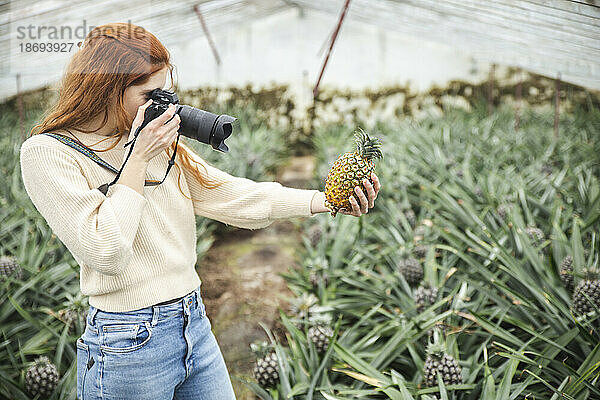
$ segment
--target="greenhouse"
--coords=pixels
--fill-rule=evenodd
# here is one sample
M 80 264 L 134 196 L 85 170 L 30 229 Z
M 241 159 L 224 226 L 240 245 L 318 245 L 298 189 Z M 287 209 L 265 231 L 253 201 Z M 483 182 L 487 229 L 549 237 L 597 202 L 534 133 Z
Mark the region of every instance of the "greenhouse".
M 600 3 L 594 0 L 179 0 L 117 1 L 11 0 L 0 2 L 0 144 L 3 182 L 0 199 L 0 400 L 149 399 L 384 399 L 419 400 L 600 399 Z

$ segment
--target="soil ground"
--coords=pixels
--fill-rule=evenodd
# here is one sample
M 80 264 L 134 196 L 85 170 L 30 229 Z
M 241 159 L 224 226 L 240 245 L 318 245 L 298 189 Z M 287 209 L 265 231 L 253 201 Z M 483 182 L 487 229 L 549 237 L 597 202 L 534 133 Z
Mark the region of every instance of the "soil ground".
M 300 219 L 276 221 L 266 228 L 258 230 L 237 229 L 217 238 L 198 268 L 199 275 L 202 280 L 201 294 L 216 337 L 224 356 L 238 400 L 256 399 L 249 388 L 235 377 L 240 376 L 253 381 L 252 370 L 255 358 L 250 349 L 250 344 L 256 340 L 269 340 L 259 321 L 273 330 L 277 327 L 278 308 L 287 309 L 288 305 L 285 297 L 293 297 L 293 293 L 288 289 L 284 280 L 278 273 L 286 272 L 295 265 L 295 252 L 302 244 L 299 226 Z M 294 157 L 291 162 L 278 176 L 276 180 L 286 186 L 307 189 L 306 184 L 312 173 L 314 166 L 313 157 Z

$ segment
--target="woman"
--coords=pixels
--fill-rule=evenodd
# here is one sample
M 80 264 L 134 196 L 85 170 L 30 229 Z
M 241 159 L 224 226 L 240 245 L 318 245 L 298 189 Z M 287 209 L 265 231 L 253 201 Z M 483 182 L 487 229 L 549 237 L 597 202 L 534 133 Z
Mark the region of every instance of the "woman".
M 156 37 L 139 26 L 116 23 L 96 27 L 89 33 L 69 64 L 60 88 L 60 99 L 21 147 L 20 161 L 24 185 L 34 205 L 80 265 L 80 287 L 90 304 L 84 334 L 77 340 L 77 396 L 82 399 L 235 399 L 224 360 L 214 335 L 200 295 L 200 280 L 195 270 L 196 256 L 195 214 L 236 226 L 251 229 L 266 227 L 275 220 L 296 217 L 310 217 L 330 210 L 324 206 L 325 194 L 317 190 L 304 190 L 285 187 L 276 182 L 258 182 L 234 176 L 211 166 L 181 142 L 175 143 L 180 121 L 172 106 L 140 131 L 133 150 L 117 182 L 104 194 L 96 188 L 114 179 L 115 175 L 78 151 L 43 133 L 57 133 L 69 136 L 97 152 L 102 159 L 119 170 L 130 148 L 123 148 L 143 120 L 149 92 L 156 88 L 164 88 L 168 72 L 173 83 L 169 53 Z M 358 191 L 362 204 L 353 203 L 353 210 L 342 213 L 359 217 L 371 208 L 381 186 L 374 175 L 375 187 L 368 185 L 368 196 Z M 146 177 L 162 181 L 169 160 L 177 145 L 176 166 L 159 186 L 144 187 Z M 95 146 L 106 140 L 110 147 L 100 149 Z

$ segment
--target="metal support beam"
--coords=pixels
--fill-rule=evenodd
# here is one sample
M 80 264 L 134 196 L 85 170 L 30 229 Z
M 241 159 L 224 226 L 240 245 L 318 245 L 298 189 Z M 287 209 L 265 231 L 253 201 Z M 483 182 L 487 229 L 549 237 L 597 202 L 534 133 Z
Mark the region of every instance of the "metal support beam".
M 559 124 L 560 102 L 560 96 L 559 94 L 560 90 L 560 86 L 561 74 L 562 73 L 558 72 L 557 77 L 555 81 L 555 104 L 554 127 L 554 135 L 555 139 L 558 139 L 559 131 Z
M 21 143 L 25 141 L 24 118 L 24 110 L 22 97 L 21 82 L 21 76 L 18 72 L 16 75 L 17 95 L 17 104 L 19 120 L 19 126 L 21 138 Z
M 341 26 L 345 16 L 351 0 L 346 0 L 341 14 L 335 31 L 332 38 L 331 43 L 329 48 L 325 59 L 320 73 L 316 84 L 313 90 L 313 99 L 317 97 L 318 93 L 318 88 L 330 56 L 330 54 L 334 45 Z
M 516 101 L 515 106 L 515 131 L 519 132 L 520 122 L 520 113 L 522 94 L 522 71 L 523 70 L 519 69 L 518 74 L 518 78 L 519 80 L 516 87 L 516 92 L 515 97 Z
M 205 23 L 199 8 L 198 4 L 194 5 L 194 10 L 199 19 L 210 46 L 214 56 L 218 66 L 221 64 L 221 61 L 215 45 Z

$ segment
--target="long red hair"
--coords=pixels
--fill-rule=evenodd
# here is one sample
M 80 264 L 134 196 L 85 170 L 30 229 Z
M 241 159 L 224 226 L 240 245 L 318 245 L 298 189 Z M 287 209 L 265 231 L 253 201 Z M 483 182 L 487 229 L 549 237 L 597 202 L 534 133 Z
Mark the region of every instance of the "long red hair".
M 128 137 L 130 128 L 127 115 L 123 105 L 123 96 L 126 88 L 131 85 L 137 85 L 145 83 L 153 73 L 167 67 L 173 84 L 173 66 L 170 62 L 170 53 L 155 36 L 141 27 L 130 23 L 111 23 L 95 27 L 89 32 L 79 49 L 71 59 L 58 89 L 59 97 L 58 101 L 46 111 L 41 123 L 34 126 L 29 136 L 60 130 L 75 128 L 92 120 L 99 115 L 103 115 L 103 121 L 99 129 L 108 122 L 109 113 L 113 113 L 117 124 L 116 133 L 107 138 L 120 138 L 125 135 Z M 216 188 L 224 182 L 217 183 L 204 177 L 192 163 L 200 165 L 193 160 L 187 150 L 179 145 L 176 158 L 205 188 Z M 182 194 L 187 197 L 181 189 L 181 171 L 177 161 L 175 164 L 179 173 L 178 185 Z M 92 149 L 100 152 L 109 150 L 115 147 L 120 140 L 115 140 L 114 144 L 105 149 Z M 176 146 L 175 141 L 166 151 L 170 158 Z M 77 128 L 82 132 L 90 133 L 96 131 Z

